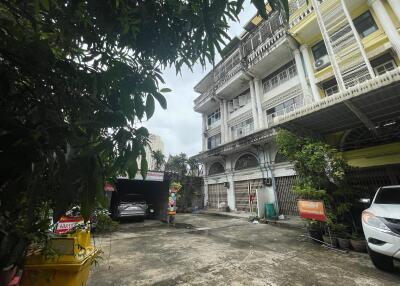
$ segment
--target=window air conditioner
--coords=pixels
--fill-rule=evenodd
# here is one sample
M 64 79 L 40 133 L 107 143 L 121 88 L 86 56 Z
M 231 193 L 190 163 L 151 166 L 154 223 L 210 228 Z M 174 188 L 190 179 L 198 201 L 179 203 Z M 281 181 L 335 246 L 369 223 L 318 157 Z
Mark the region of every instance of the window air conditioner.
M 314 65 L 316 70 L 320 70 L 325 67 L 329 65 L 330 65 L 330 60 L 328 55 L 324 55 L 324 56 L 317 60 Z
M 242 107 L 246 104 L 246 95 L 241 95 L 243 96 L 239 96 L 239 106 Z
M 228 104 L 228 112 L 230 112 L 230 113 L 234 111 L 234 106 L 233 101 L 229 101 Z

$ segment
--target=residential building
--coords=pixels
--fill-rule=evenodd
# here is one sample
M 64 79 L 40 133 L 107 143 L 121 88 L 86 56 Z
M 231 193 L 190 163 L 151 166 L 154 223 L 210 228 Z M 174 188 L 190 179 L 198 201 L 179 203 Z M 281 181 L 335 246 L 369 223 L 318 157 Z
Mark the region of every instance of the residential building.
M 164 144 L 160 136 L 154 134 L 150 134 L 149 137 L 149 145 L 145 147 L 146 155 L 146 159 L 148 163 L 148 170 L 155 170 L 156 168 L 156 163 L 152 155 L 152 151 L 161 151 L 164 155 Z M 140 159 L 139 157 L 138 161 L 139 167 L 140 165 Z M 162 170 L 164 170 L 164 166 L 162 166 Z
M 384 183 L 400 183 L 400 73 L 399 66 L 400 44 L 400 0 L 292 0 L 290 4 L 290 18 L 286 25 L 281 16 L 267 7 L 269 18 L 264 21 L 257 15 L 245 27 L 245 32 L 230 43 L 224 51 L 222 60 L 194 88 L 200 95 L 194 102 L 194 110 L 203 115 L 202 150 L 196 157 L 205 164 L 205 203 L 210 207 L 217 208 L 226 203 L 232 210 L 256 211 L 263 216 L 265 202 L 273 203 L 280 214 L 297 215 L 296 199 L 290 189 L 296 177 L 292 167 L 278 152 L 273 139 L 278 126 L 301 133 L 318 135 L 339 149 L 350 165 L 362 168 L 358 173 L 360 178 L 369 178 L 369 187 Z

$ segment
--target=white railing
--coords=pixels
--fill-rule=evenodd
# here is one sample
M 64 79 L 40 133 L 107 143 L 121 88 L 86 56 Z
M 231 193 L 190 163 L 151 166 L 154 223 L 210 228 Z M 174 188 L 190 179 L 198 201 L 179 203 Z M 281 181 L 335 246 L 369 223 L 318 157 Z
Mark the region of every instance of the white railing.
M 298 118 L 344 101 L 355 97 L 361 96 L 370 92 L 389 85 L 396 82 L 400 82 L 400 68 L 396 68 L 396 69 L 389 71 L 382 75 L 377 76 L 362 83 L 347 89 L 343 92 L 339 92 L 331 96 L 323 98 L 318 102 L 313 102 L 297 109 L 292 112 L 288 112 L 273 119 L 275 124 L 284 122 Z
M 238 127 L 234 126 L 232 129 L 232 138 L 233 140 L 246 136 L 250 134 L 254 131 L 254 124 L 252 121 L 251 123 L 243 126 Z
M 301 102 L 296 102 L 293 104 L 289 106 L 275 112 L 271 114 L 267 115 L 267 120 L 269 124 L 273 124 L 276 123 L 275 120 L 276 122 L 275 118 L 279 116 L 282 116 L 291 112 L 303 106 L 304 104 L 304 100 L 299 101 Z
M 289 7 L 289 15 L 291 15 L 293 14 L 305 4 L 306 4 L 307 0 L 292 0 L 291 2 L 290 0 Z
M 199 106 L 200 105 L 207 100 L 212 97 L 212 96 L 214 92 L 212 87 L 211 89 L 210 89 L 196 98 L 194 101 L 195 106 Z
M 278 86 L 289 80 L 297 75 L 296 65 L 293 65 L 289 67 L 263 83 L 263 90 L 264 94 Z

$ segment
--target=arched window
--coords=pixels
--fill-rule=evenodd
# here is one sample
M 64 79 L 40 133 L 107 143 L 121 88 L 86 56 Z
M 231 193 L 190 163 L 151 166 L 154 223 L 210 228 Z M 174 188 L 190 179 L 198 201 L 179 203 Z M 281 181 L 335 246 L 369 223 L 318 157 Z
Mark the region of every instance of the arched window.
M 257 167 L 258 165 L 258 161 L 254 155 L 248 154 L 244 154 L 246 155 L 242 155 L 236 162 L 235 166 L 235 170 L 241 170 L 249 168 Z
M 278 152 L 275 157 L 274 163 L 276 164 L 279 163 L 287 162 L 289 161 L 286 156 L 285 156 L 282 154 Z
M 220 173 L 224 173 L 225 171 L 225 169 L 221 163 L 217 162 L 216 162 L 212 164 L 209 170 L 209 175 L 219 174 Z

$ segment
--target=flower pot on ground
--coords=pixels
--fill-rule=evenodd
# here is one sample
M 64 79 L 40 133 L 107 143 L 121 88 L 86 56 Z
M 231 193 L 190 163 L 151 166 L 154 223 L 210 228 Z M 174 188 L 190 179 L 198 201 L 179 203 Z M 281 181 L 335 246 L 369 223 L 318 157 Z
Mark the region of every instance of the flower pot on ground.
M 358 252 L 367 252 L 366 244 L 366 240 L 363 238 L 353 238 L 349 240 L 353 249 Z
M 337 247 L 338 246 L 338 242 L 336 237 L 331 235 L 331 237 L 329 234 L 325 234 L 321 237 L 323 237 L 323 241 L 327 244 L 333 247 Z
M 351 247 L 350 239 L 346 237 L 342 236 L 343 237 L 337 237 L 337 241 L 340 248 L 342 249 L 349 250 Z

